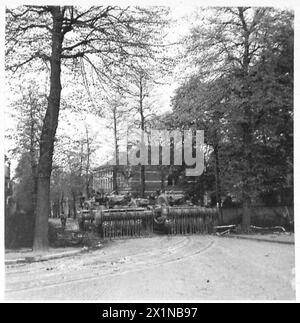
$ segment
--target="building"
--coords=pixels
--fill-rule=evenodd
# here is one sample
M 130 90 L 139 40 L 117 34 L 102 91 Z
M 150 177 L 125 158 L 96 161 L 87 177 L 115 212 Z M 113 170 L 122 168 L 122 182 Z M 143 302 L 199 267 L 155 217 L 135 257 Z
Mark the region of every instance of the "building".
M 157 192 L 157 190 L 162 190 L 183 191 L 179 184 L 180 180 L 180 176 L 177 176 L 173 166 L 154 166 L 150 165 L 145 167 L 145 195 Z M 141 191 L 141 166 L 118 166 L 117 177 L 117 183 L 118 193 L 123 194 L 129 192 L 133 194 L 139 194 Z M 113 175 L 114 167 L 108 163 L 93 170 L 93 190 L 102 193 L 110 193 L 114 190 L 113 183 Z
M 115 167 L 115 160 L 111 160 L 105 164 L 94 169 L 93 174 L 93 182 L 92 186 L 94 191 L 102 193 L 111 193 L 114 189 L 114 172 L 117 172 L 116 184 L 118 193 L 123 194 L 128 193 L 137 194 L 141 194 L 141 167 L 144 167 L 145 171 L 145 196 L 158 191 L 171 191 L 178 192 L 187 191 L 190 184 L 194 184 L 196 180 L 196 177 L 191 177 L 187 178 L 183 175 L 182 166 L 166 165 L 147 165 L 143 166 L 139 165 L 133 166 L 128 165 L 124 166 L 124 164 L 129 163 L 130 154 L 135 154 L 139 155 L 139 151 L 133 150 L 131 151 L 132 146 L 128 145 L 127 150 L 119 153 L 119 160 L 122 165 Z M 152 146 L 148 151 L 148 163 L 152 162 L 151 161 Z M 162 161 L 162 150 L 160 150 L 160 161 Z M 170 163 L 172 163 L 171 157 L 169 157 Z M 170 148 L 170 156 L 172 150 Z

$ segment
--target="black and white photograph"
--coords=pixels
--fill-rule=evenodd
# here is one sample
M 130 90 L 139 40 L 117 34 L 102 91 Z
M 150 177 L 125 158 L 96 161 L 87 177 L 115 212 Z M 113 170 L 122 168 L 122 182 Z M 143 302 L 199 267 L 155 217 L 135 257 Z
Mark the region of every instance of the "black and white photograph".
M 298 182 L 294 168 L 294 129 L 297 137 L 297 101 L 300 93 L 294 85 L 294 64 L 299 45 L 293 34 L 299 33 L 296 2 L 279 3 L 268 1 L 137 1 L 55 1 L 30 1 L 1 2 L 3 69 L 1 81 L 1 113 L 3 173 L 2 242 L 3 302 L 145 302 L 261 302 L 296 302 L 297 270 L 297 223 L 294 206 L 294 188 Z M 162 317 L 195 316 L 191 309 L 175 310 L 159 312 Z M 122 313 L 110 308 L 102 317 L 121 317 Z M 132 320 L 139 314 L 128 310 L 123 317 Z

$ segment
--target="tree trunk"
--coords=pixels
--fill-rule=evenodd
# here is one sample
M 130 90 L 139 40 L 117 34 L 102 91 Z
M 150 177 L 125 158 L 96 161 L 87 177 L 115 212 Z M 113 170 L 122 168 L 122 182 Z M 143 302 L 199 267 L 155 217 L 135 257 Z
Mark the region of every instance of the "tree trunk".
M 252 118 L 251 107 L 248 102 L 249 98 L 251 94 L 249 90 L 248 79 L 249 74 L 250 56 L 249 52 L 250 48 L 250 35 L 251 31 L 247 25 L 247 22 L 244 16 L 243 8 L 239 7 L 239 16 L 242 26 L 244 34 L 244 41 L 243 39 L 244 46 L 242 64 L 242 82 L 243 87 L 241 97 L 243 101 L 242 106 L 244 116 L 244 120 L 241 125 L 242 130 L 243 146 L 243 151 L 244 173 L 242 179 L 242 189 L 243 209 L 242 228 L 245 233 L 247 233 L 250 231 L 251 219 L 251 195 L 252 189 L 250 184 L 252 173 L 252 159 L 251 148 L 253 140 L 252 137 Z
M 222 207 L 221 202 L 222 204 L 221 193 L 221 186 L 220 173 L 219 154 L 219 148 L 217 144 L 214 145 L 215 163 L 215 178 L 216 196 L 216 201 L 218 206 L 219 204 L 220 220 L 221 224 L 223 224 L 223 216 Z
M 243 211 L 242 228 L 245 233 L 247 233 L 250 231 L 251 219 L 251 209 L 250 211 L 251 203 L 251 196 L 252 188 L 251 190 L 252 166 L 251 147 L 252 143 L 252 139 L 250 123 L 250 118 L 249 114 L 250 114 L 249 108 L 245 108 L 245 116 L 249 122 L 244 125 L 243 130 L 243 146 L 244 160 L 245 172 L 243 178 L 243 188 L 242 186 L 243 194 Z
M 31 121 L 30 128 L 30 156 L 31 172 L 33 184 L 32 195 L 32 210 L 35 217 L 36 210 L 37 190 L 37 164 L 35 154 L 36 150 L 35 149 L 34 141 L 35 131 L 34 126 L 33 105 L 34 103 L 31 102 L 30 113 L 30 123 Z
M 53 212 L 53 216 L 54 218 L 58 218 L 60 213 L 60 202 L 58 198 L 56 198 L 54 199 Z
M 47 250 L 49 245 L 48 238 L 48 223 L 50 200 L 50 180 L 52 169 L 52 163 L 55 137 L 58 121 L 61 93 L 61 53 L 63 38 L 62 28 L 63 14 L 59 5 L 51 8 L 51 11 L 53 23 L 52 40 L 52 46 L 50 68 L 50 92 L 48 98 L 48 104 L 43 124 L 40 141 L 40 154 L 38 166 L 37 183 L 37 195 L 36 216 L 33 250 Z
M 118 174 L 119 156 L 118 142 L 118 138 L 117 133 L 118 135 L 117 128 L 117 107 L 114 107 L 113 112 L 114 130 L 114 136 L 115 154 L 115 164 L 113 167 L 113 189 L 117 194 L 118 192 L 118 184 L 117 180 Z
M 140 78 L 139 91 L 140 98 L 139 98 L 141 122 L 141 129 L 143 133 L 145 129 L 145 121 L 144 112 L 143 101 L 144 97 L 143 90 L 143 85 L 142 80 L 143 82 L 143 77 L 141 74 Z M 141 197 L 144 197 L 145 191 L 145 166 L 143 165 L 141 165 L 140 170 L 140 182 L 141 186 L 140 189 Z M 144 136 L 144 133 L 141 135 Z
M 33 250 L 48 250 L 48 222 L 49 210 L 50 198 L 49 200 L 50 192 L 50 182 L 49 178 L 45 177 L 39 177 L 37 183 L 38 187 L 37 198 L 37 213 L 35 223 L 34 241 Z
M 249 233 L 250 229 L 251 221 L 251 202 L 249 198 L 245 197 L 243 199 L 243 213 L 242 224 L 242 228 L 243 232 L 248 233 Z
M 72 201 L 73 215 L 73 219 L 76 219 L 77 212 L 76 207 L 76 195 L 73 191 L 72 194 Z
M 242 228 L 245 233 L 247 233 L 250 231 L 251 219 L 251 210 L 250 212 L 252 191 L 251 184 L 251 179 L 253 175 L 252 172 L 252 156 L 251 152 L 252 140 L 251 115 L 250 106 L 244 106 L 244 114 L 246 122 L 244 123 L 242 128 L 243 130 L 243 144 L 244 166 L 244 173 L 242 183 L 243 205 L 243 211 Z
M 90 180 L 89 176 L 90 168 L 90 141 L 89 134 L 87 126 L 86 127 L 86 131 L 87 149 L 87 157 L 86 174 L 85 182 L 86 186 L 86 196 L 88 200 L 90 197 Z
M 141 165 L 141 179 L 140 177 L 141 183 L 141 197 L 144 197 L 145 195 L 145 166 L 143 165 Z
M 118 189 L 117 176 L 118 172 L 117 167 L 117 165 L 114 165 L 113 168 L 113 190 L 117 195 L 118 193 Z

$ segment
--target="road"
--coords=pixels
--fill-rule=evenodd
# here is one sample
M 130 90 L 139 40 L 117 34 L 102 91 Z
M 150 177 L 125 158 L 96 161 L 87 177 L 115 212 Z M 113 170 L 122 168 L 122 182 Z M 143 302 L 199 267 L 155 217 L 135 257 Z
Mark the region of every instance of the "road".
M 6 300 L 56 301 L 87 300 L 101 301 L 110 300 L 130 301 L 134 300 L 147 301 L 167 301 L 186 300 L 190 301 L 211 300 L 286 300 L 295 299 L 295 291 L 293 287 L 294 275 L 294 246 L 275 243 L 220 238 L 213 236 L 157 236 L 149 238 L 118 240 L 111 242 L 101 249 L 76 256 L 36 263 L 7 266 L 6 271 Z

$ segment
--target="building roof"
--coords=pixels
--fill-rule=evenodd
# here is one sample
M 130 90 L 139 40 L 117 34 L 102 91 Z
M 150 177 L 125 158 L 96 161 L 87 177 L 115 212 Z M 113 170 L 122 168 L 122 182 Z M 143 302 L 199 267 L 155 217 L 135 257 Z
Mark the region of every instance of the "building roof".
M 108 169 L 107 170 L 113 167 L 114 165 L 115 167 L 115 159 L 114 157 L 112 158 L 103 164 L 98 166 L 99 167 L 96 167 L 92 170 L 95 172 L 102 170 Z M 123 160 L 127 158 L 127 152 L 119 152 L 119 159 L 121 159 Z

